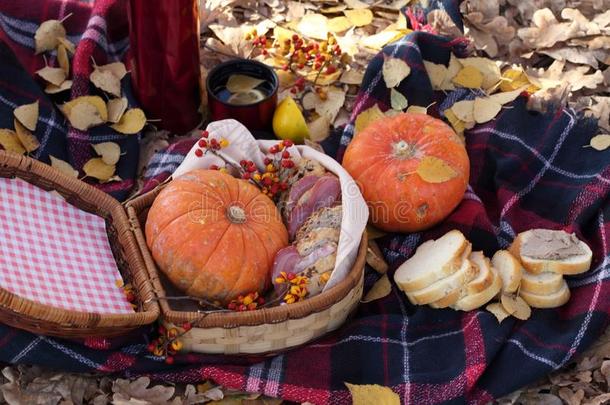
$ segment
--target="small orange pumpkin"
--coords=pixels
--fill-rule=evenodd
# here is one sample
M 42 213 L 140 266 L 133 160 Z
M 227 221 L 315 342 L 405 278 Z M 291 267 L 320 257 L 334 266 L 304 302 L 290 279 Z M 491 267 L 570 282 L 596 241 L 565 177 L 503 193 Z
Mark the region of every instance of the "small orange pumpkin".
M 449 126 L 442 121 L 424 114 L 414 113 L 405 113 L 389 118 L 383 118 L 373 122 L 362 131 L 356 135 L 348 146 L 343 159 L 343 165 L 359 185 L 370 210 L 372 223 L 378 227 L 388 231 L 411 232 L 419 231 L 433 226 L 448 216 L 461 201 L 468 183 L 470 166 L 468 156 L 462 141 Z
M 275 204 L 256 187 L 250 183 L 215 170 L 194 170 L 175 179 L 158 195 L 149 211 L 145 229 L 147 243 L 158 266 L 175 286 L 189 295 L 226 303 L 240 295 L 255 291 L 261 293 L 270 286 L 271 270 L 276 252 L 288 244 L 288 234 Z

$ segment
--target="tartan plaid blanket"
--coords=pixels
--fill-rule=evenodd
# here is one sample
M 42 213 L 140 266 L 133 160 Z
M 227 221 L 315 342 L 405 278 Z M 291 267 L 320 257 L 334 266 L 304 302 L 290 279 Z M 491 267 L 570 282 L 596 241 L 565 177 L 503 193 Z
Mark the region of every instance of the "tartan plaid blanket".
M 226 386 L 300 402 L 307 401 L 318 404 L 342 404 L 351 402 L 343 382 L 391 386 L 404 403 L 486 403 L 532 382 L 568 363 L 572 357 L 586 349 L 607 328 L 610 317 L 610 203 L 610 169 L 605 154 L 582 148 L 596 132 L 597 125 L 564 108 L 545 115 L 527 111 L 522 96 L 490 122 L 467 131 L 466 140 L 472 167 L 470 186 L 461 204 L 447 220 L 430 231 L 414 234 L 389 234 L 378 240 L 392 271 L 423 241 L 455 228 L 465 232 L 476 250 L 484 250 L 487 255 L 507 246 L 518 232 L 535 227 L 562 229 L 577 233 L 595 252 L 591 271 L 567 279 L 573 295 L 568 304 L 553 310 L 535 310 L 528 321 L 508 319 L 499 324 L 493 315 L 484 311 L 461 312 L 412 306 L 396 288 L 384 299 L 360 305 L 354 317 L 336 332 L 310 344 L 274 357 L 231 357 L 181 353 L 171 367 L 145 351 L 151 329 L 113 340 L 101 338 L 75 342 L 35 335 L 0 325 L 0 360 L 12 363 L 40 364 L 65 370 L 119 373 L 127 376 L 146 375 L 159 381 L 196 382 L 209 378 Z M 89 67 L 83 58 L 94 55 L 98 64 L 122 58 L 126 51 L 124 17 L 117 10 L 125 6 L 123 1 L 99 1 L 93 4 L 48 0 L 31 7 L 34 1 L 0 2 L 0 38 L 7 44 L 0 46 L 0 127 L 11 126 L 13 107 L 40 97 L 42 130 L 37 132 L 43 145 L 36 157 L 44 161 L 49 154 L 69 160 L 78 168 L 89 157 L 88 142 L 102 140 L 134 142 L 125 146 L 133 159 L 119 169 L 125 182 L 106 190 L 121 198 L 132 183 L 137 159 L 137 137 L 117 139 L 109 129 L 100 128 L 86 134 L 70 129 L 30 75 L 41 63 L 33 55 L 33 34 L 39 22 L 73 13 L 66 23 L 71 39 L 83 38 L 74 62 L 75 73 L 85 81 Z M 431 114 L 442 117 L 446 107 L 469 94 L 459 91 L 446 95 L 433 92 L 421 60 L 447 64 L 451 50 L 461 56 L 465 42 L 448 40 L 428 33 L 416 32 L 387 47 L 369 65 L 350 122 L 343 131 L 324 141 L 325 152 L 340 159 L 352 136 L 355 117 L 375 102 L 386 109 L 390 97 L 380 74 L 384 54 L 405 59 L 413 69 L 410 76 L 399 88 L 413 104 L 425 106 L 435 101 Z M 194 141 L 189 140 L 176 143 L 154 156 L 147 173 L 148 189 L 164 179 L 178 166 Z M 457 1 L 429 2 L 456 15 Z M 368 268 L 365 281 L 368 289 L 378 276 Z M 84 85 L 72 89 L 73 96 L 86 93 Z

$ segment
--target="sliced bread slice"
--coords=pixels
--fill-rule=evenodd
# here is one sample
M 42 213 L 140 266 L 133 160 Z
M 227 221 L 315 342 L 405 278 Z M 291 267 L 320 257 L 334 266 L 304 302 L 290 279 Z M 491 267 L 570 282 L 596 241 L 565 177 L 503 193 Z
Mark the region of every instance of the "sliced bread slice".
M 476 294 L 467 295 L 459 299 L 452 307 L 457 310 L 468 311 L 478 308 L 486 304 L 498 294 L 502 287 L 502 279 L 495 269 L 492 268 L 492 272 L 494 276 L 494 279 L 492 284 L 484 290 Z
M 406 293 L 407 296 L 413 304 L 422 305 L 429 304 L 442 299 L 453 292 L 458 291 L 476 276 L 477 269 L 473 267 L 469 260 L 464 258 L 461 266 L 459 270 L 447 277 L 437 281 L 423 289 Z
M 525 291 L 531 293 L 541 295 L 549 295 L 558 292 L 562 287 L 564 283 L 563 275 L 557 273 L 545 272 L 534 274 L 527 271 L 522 271 L 521 287 L 521 291 Z
M 571 275 L 583 273 L 590 268 L 592 256 L 592 252 L 588 245 L 582 241 L 578 241 L 578 249 L 580 253 L 559 259 L 544 259 L 532 257 L 524 253 L 524 245 L 529 242 L 533 244 L 532 240 L 539 240 L 535 232 L 545 232 L 545 235 L 551 235 L 555 233 L 558 237 L 562 237 L 568 234 L 562 231 L 554 231 L 534 229 L 519 234 L 509 249 L 510 252 L 522 262 L 524 268 L 532 273 L 538 274 L 544 272 L 552 272 L 562 274 Z
M 462 296 L 473 295 L 481 292 L 491 286 L 494 280 L 494 275 L 491 264 L 489 259 L 484 256 L 483 252 L 479 251 L 470 253 L 469 259 L 479 270 L 477 277 L 465 286 Z
M 561 306 L 569 300 L 570 296 L 570 291 L 564 279 L 561 287 L 558 291 L 551 294 L 544 295 L 531 293 L 526 291 L 521 290 L 520 295 L 531 307 L 536 308 L 553 308 Z
M 469 243 L 461 232 L 457 230 L 452 230 L 436 240 L 427 242 L 423 244 L 418 248 L 413 256 L 402 264 L 396 271 L 394 275 L 394 279 L 399 288 L 406 292 L 414 291 L 423 289 L 429 286 L 435 282 L 449 276 L 457 271 L 461 268 L 462 264 L 461 256 L 469 245 Z
M 502 292 L 507 293 L 513 293 L 517 291 L 520 285 L 522 276 L 522 265 L 511 253 L 505 250 L 499 250 L 494 255 L 491 261 L 492 265 L 498 272 L 502 279 Z

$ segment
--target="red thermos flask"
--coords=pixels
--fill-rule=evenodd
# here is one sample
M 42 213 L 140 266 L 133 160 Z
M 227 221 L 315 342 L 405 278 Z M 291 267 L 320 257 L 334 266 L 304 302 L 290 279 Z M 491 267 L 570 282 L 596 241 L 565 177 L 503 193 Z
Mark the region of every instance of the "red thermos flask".
M 178 134 L 183 134 L 195 128 L 201 122 L 200 108 L 199 24 L 198 17 L 198 0 L 129 0 L 128 10 L 130 30 L 131 70 L 135 94 L 149 119 L 160 119 L 156 126 Z

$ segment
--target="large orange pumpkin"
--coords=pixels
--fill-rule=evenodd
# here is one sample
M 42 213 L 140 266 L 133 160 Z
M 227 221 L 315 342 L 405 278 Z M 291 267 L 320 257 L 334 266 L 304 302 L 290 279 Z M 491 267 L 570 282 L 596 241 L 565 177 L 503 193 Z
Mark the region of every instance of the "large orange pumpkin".
M 148 213 L 145 229 L 147 243 L 158 266 L 175 286 L 189 295 L 226 303 L 241 294 L 255 291 L 262 293 L 270 284 L 271 270 L 276 252 L 288 244 L 288 235 L 278 210 L 272 201 L 251 183 L 214 170 L 193 170 L 173 180 L 156 198 Z
M 377 227 L 389 231 L 414 232 L 428 228 L 438 223 L 450 214 L 462 199 L 469 180 L 469 161 L 463 142 L 447 124 L 440 120 L 424 114 L 412 113 L 404 113 L 393 117 L 383 118 L 373 122 L 354 137 L 347 149 L 342 164 L 359 185 L 371 212 L 371 220 Z M 418 168 L 427 170 L 418 173 Z

